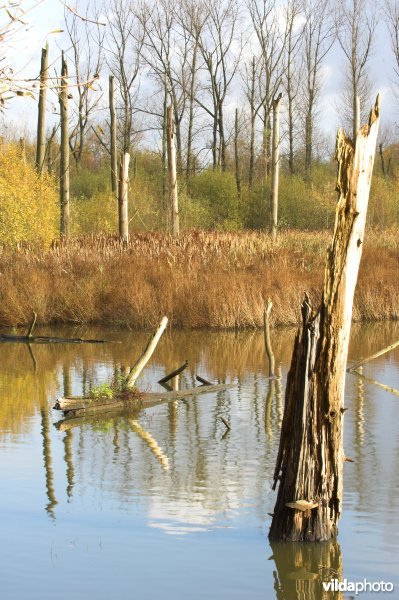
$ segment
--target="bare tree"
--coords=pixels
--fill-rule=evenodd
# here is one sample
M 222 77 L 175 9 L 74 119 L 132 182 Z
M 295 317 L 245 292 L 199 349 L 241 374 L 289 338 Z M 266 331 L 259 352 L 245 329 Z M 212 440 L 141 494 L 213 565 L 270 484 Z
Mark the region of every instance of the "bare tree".
M 295 133 L 297 112 L 296 105 L 301 77 L 302 66 L 298 59 L 303 30 L 303 27 L 298 24 L 300 16 L 301 6 L 300 0 L 289 0 L 285 10 L 285 17 L 287 30 L 286 53 L 286 70 L 285 83 L 287 103 L 288 139 L 288 162 L 290 174 L 293 175 L 295 172 L 294 158 L 295 154 Z
M 76 104 L 74 110 L 76 123 L 72 129 L 69 138 L 70 149 L 76 165 L 80 165 L 84 151 L 87 132 L 90 124 L 90 120 L 99 103 L 101 95 L 94 89 L 93 82 L 99 78 L 103 62 L 104 29 L 100 26 L 90 22 L 87 8 L 84 20 L 75 12 L 70 12 L 66 7 L 65 12 L 65 26 L 71 46 L 71 61 L 73 65 L 74 89 L 76 96 Z
M 271 146 L 271 119 L 273 104 L 273 100 L 278 94 L 286 68 L 285 61 L 285 51 L 288 34 L 287 24 L 281 24 L 274 0 L 248 0 L 247 4 L 250 16 L 260 49 L 260 62 L 258 72 L 258 92 L 262 109 L 259 115 L 263 124 L 262 152 L 265 165 L 265 174 L 270 174 Z
M 69 98 L 68 85 L 68 70 L 64 52 L 62 52 L 61 77 L 59 96 L 60 110 L 60 120 L 61 134 L 60 151 L 61 155 L 60 160 L 60 207 L 61 211 L 60 226 L 60 231 L 61 237 L 68 238 L 70 234 L 70 201 L 69 178 L 70 173 L 69 154 L 69 117 L 68 102 Z
M 142 5 L 138 14 L 145 34 L 142 54 L 145 62 L 150 69 L 151 74 L 155 77 L 162 90 L 170 96 L 172 102 L 175 134 L 176 138 L 177 166 L 178 172 L 182 172 L 183 155 L 182 122 L 186 111 L 188 82 L 190 71 L 190 63 L 189 59 L 191 40 L 186 29 L 178 27 L 178 22 L 176 10 L 170 0 L 160 0 L 155 6 L 148 2 Z
M 346 58 L 347 66 L 347 88 L 349 92 L 347 102 L 350 108 L 352 131 L 353 138 L 355 140 L 360 121 L 360 106 L 368 105 L 370 90 L 370 84 L 367 75 L 366 66 L 369 58 L 376 25 L 376 11 L 370 7 L 367 0 L 339 0 L 335 18 L 338 42 Z
M 331 14 L 331 0 L 304 0 L 304 14 L 305 18 L 304 35 L 304 73 L 302 91 L 303 101 L 305 159 L 305 175 L 310 181 L 313 156 L 313 149 L 316 111 L 322 87 L 321 67 L 334 41 L 335 26 Z
M 193 151 L 194 125 L 196 98 L 198 92 L 199 50 L 202 31 L 207 18 L 207 12 L 205 8 L 203 0 L 181 0 L 177 7 L 177 19 L 182 29 L 185 41 L 185 47 L 187 47 L 189 52 L 188 63 L 188 72 L 186 77 L 188 113 L 187 136 L 186 165 L 186 178 L 193 174 L 195 156 Z
M 384 5 L 384 16 L 391 42 L 391 48 L 395 59 L 394 71 L 396 78 L 395 82 L 396 94 L 399 97 L 399 5 L 397 0 L 385 0 Z
M 234 47 L 237 41 L 235 36 L 238 28 L 238 7 L 237 0 L 227 0 L 223 2 L 216 0 L 208 0 L 207 5 L 208 12 L 206 21 L 199 40 L 199 45 L 205 68 L 207 72 L 207 81 L 205 88 L 211 99 L 211 106 L 206 104 L 197 98 L 198 103 L 212 119 L 212 160 L 214 168 L 221 168 L 224 172 L 226 169 L 226 151 L 227 143 L 225 129 L 225 105 L 227 94 L 238 67 L 242 46 L 240 41 L 236 51 Z
M 123 153 L 130 153 L 135 131 L 133 119 L 137 111 L 137 98 L 138 94 L 141 64 L 141 52 L 144 40 L 144 33 L 140 21 L 131 4 L 120 0 L 111 0 L 110 8 L 113 17 L 109 19 L 106 38 L 107 58 L 107 63 L 118 84 L 119 98 L 116 103 L 116 110 L 120 124 L 121 146 Z
M 244 88 L 244 93 L 249 105 L 249 127 L 250 131 L 249 154 L 248 177 L 248 188 L 251 189 L 253 185 L 255 164 L 255 145 L 256 121 L 262 106 L 262 100 L 259 99 L 258 87 L 257 83 L 259 79 L 259 57 L 253 56 L 250 62 L 245 64 L 242 76 L 242 80 Z

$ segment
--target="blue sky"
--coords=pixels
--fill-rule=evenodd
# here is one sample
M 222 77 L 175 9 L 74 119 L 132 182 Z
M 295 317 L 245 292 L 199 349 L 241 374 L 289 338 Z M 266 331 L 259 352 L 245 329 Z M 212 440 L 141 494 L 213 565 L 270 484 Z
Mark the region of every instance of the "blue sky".
M 24 76 L 36 76 L 39 68 L 40 50 L 48 38 L 50 44 L 50 65 L 60 54 L 59 48 L 66 47 L 65 38 L 60 34 L 49 34 L 52 30 L 62 28 L 64 8 L 59 0 L 42 0 L 37 7 L 30 12 L 29 17 L 30 29 L 15 42 L 10 55 L 17 70 Z M 378 26 L 371 59 L 369 65 L 370 78 L 373 84 L 373 91 L 374 95 L 380 90 L 382 97 L 382 120 L 392 122 L 399 121 L 399 115 L 391 85 L 394 80 L 393 57 L 390 46 L 390 42 L 384 23 L 380 22 Z M 339 114 L 339 103 L 343 82 L 345 63 L 343 54 L 337 43 L 331 51 L 326 60 L 324 68 L 325 74 L 325 82 L 320 108 L 320 113 L 323 119 L 322 129 L 330 137 L 333 145 L 336 129 L 341 124 Z M 18 133 L 29 131 L 34 133 L 36 125 L 36 103 L 28 98 L 16 98 L 7 110 L 4 121 L 5 126 L 13 129 L 18 128 Z M 51 94 L 49 99 L 57 107 L 57 99 L 55 94 Z M 36 0 L 29 0 L 33 5 Z

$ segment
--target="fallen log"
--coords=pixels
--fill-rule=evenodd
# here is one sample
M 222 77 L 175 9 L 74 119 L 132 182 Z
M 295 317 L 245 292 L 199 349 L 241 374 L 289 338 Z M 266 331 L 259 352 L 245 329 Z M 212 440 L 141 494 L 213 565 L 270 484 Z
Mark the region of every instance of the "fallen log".
M 99 398 L 87 397 L 82 397 L 58 398 L 53 408 L 62 411 L 70 417 L 76 417 L 99 412 L 108 412 L 118 408 L 125 409 L 138 409 L 149 408 L 165 402 L 168 402 L 201 394 L 221 391 L 235 387 L 235 384 L 214 384 L 216 385 L 202 386 L 177 391 L 159 392 L 142 392 L 135 390 L 131 391 L 125 390 L 112 396 L 100 396 Z
M 26 343 L 30 344 L 35 343 L 89 343 L 93 344 L 98 343 L 98 344 L 111 343 L 121 343 L 116 341 L 92 339 L 76 338 L 67 338 L 48 336 L 33 336 L 33 330 L 35 326 L 37 318 L 37 314 L 33 311 L 33 317 L 26 334 L 21 336 L 12 334 L 0 334 L 0 342 Z
M 120 343 L 122 342 L 116 341 L 94 339 L 74 338 L 66 338 L 46 336 L 20 336 L 14 335 L 0 334 L 0 342 L 26 343 L 30 344 L 59 343 L 74 343 L 79 344 L 84 343 L 97 344 Z

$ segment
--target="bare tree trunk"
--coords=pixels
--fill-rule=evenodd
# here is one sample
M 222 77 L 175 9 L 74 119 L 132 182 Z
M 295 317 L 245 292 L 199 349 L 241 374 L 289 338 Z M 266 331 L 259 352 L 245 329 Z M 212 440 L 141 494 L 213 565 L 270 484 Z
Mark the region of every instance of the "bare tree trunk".
M 312 110 L 310 107 L 306 115 L 305 124 L 305 166 L 304 164 L 305 172 L 305 177 L 308 182 L 311 182 L 312 172 L 313 144 L 313 115 Z
M 221 168 L 222 172 L 225 172 L 227 167 L 226 162 L 226 144 L 224 130 L 224 122 L 223 107 L 222 103 L 219 104 L 218 113 L 219 139 L 220 156 L 219 165 Z
M 129 172 L 129 167 L 130 157 L 129 153 L 123 153 L 121 157 L 119 169 L 118 203 L 119 215 L 119 240 L 125 244 L 129 241 L 128 218 L 128 194 Z
M 189 104 L 188 128 L 187 141 L 187 151 L 186 174 L 186 178 L 188 179 L 192 173 L 192 150 L 193 136 L 194 114 L 195 90 L 195 78 L 197 67 L 198 43 L 196 39 L 195 45 L 193 49 L 193 55 L 191 67 L 191 78 L 190 83 Z
M 168 160 L 168 170 L 169 196 L 171 220 L 171 231 L 172 235 L 177 236 L 179 235 L 179 219 L 178 196 L 177 184 L 176 165 L 176 153 L 174 141 L 174 130 L 173 109 L 171 105 L 167 108 L 167 138 Z
M 356 139 L 356 137 L 360 127 L 360 99 L 359 95 L 356 93 L 354 94 L 353 105 L 353 110 L 354 114 L 353 119 L 353 139 Z
M 68 104 L 68 70 L 63 51 L 62 53 L 61 88 L 59 97 L 60 105 L 61 130 L 60 163 L 60 204 L 61 210 L 60 233 L 62 237 L 68 238 L 70 234 L 70 204 L 69 181 L 69 127 Z
M 111 168 L 111 179 L 112 191 L 115 195 L 118 190 L 118 178 L 117 155 L 117 130 L 116 117 L 114 97 L 114 77 L 112 74 L 109 78 L 109 98 L 110 120 L 110 146 Z
M 40 79 L 40 87 L 38 107 L 37 139 L 36 154 L 36 169 L 39 174 L 41 174 L 43 170 L 46 144 L 45 131 L 46 97 L 48 73 L 48 43 L 46 47 L 42 49 Z
M 383 144 L 381 143 L 379 143 L 378 148 L 379 153 L 381 162 L 381 167 L 384 178 L 385 176 L 386 178 L 387 172 L 385 165 L 385 161 L 383 149 Z
M 280 143 L 279 120 L 280 103 L 282 97 L 281 93 L 273 102 L 273 117 L 272 152 L 272 164 L 271 187 L 271 213 L 270 232 L 274 241 L 277 239 L 278 216 L 278 200 L 279 178 L 279 147 Z
M 241 197 L 241 167 L 240 160 L 238 142 L 239 132 L 238 109 L 236 107 L 235 114 L 235 132 L 234 141 L 235 163 L 235 175 L 236 181 L 237 193 L 239 200 Z
M 337 536 L 342 507 L 343 470 L 344 456 L 342 435 L 343 427 L 345 374 L 354 294 L 362 251 L 368 201 L 379 123 L 379 98 L 370 114 L 369 123 L 360 129 L 354 146 L 341 129 L 337 134 L 336 157 L 338 164 L 337 188 L 339 193 L 333 241 L 328 253 L 323 294 L 319 310 L 314 314 L 306 295 L 302 307 L 303 326 L 296 336 L 291 365 L 287 381 L 284 415 L 274 477 L 274 490 L 279 480 L 279 490 L 269 534 L 270 539 L 276 541 L 324 541 Z
M 165 82 L 164 91 L 163 113 L 162 132 L 162 154 L 161 158 L 162 164 L 162 206 L 165 216 L 169 214 L 167 208 L 168 204 L 167 197 L 167 187 L 168 189 L 167 180 L 167 135 L 168 95 L 167 86 Z M 169 216 L 166 216 L 166 227 L 169 231 Z
M 249 190 L 251 189 L 253 184 L 254 169 L 255 157 L 255 121 L 256 117 L 255 100 L 255 88 L 256 66 L 256 60 L 254 56 L 252 60 L 251 71 L 251 87 L 249 96 L 250 110 L 250 137 L 249 160 L 248 183 Z

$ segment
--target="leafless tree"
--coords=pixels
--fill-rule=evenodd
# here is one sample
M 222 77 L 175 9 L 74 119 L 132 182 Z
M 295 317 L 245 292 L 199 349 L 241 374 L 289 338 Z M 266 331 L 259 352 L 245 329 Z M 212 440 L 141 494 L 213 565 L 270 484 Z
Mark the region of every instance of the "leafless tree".
M 304 0 L 304 12 L 305 22 L 303 35 L 304 39 L 304 73 L 302 89 L 302 105 L 304 128 L 305 161 L 304 165 L 306 177 L 310 181 L 312 164 L 316 113 L 322 87 L 321 67 L 334 41 L 335 26 L 331 14 L 331 0 Z
M 360 115 L 359 106 L 364 106 L 369 104 L 370 85 L 366 69 L 367 63 L 370 56 L 374 34 L 377 22 L 375 9 L 371 7 L 368 0 L 339 0 L 335 18 L 338 42 L 346 58 L 347 68 L 347 88 L 349 92 L 347 102 L 350 107 L 353 140 L 355 139 L 360 122 Z
M 65 8 L 65 27 L 71 46 L 70 54 L 73 67 L 73 74 L 75 86 L 75 102 L 74 117 L 76 122 L 70 134 L 69 142 L 72 155 L 77 166 L 81 163 L 84 150 L 87 132 L 90 125 L 90 120 L 98 105 L 101 95 L 92 83 L 99 79 L 104 58 L 102 50 L 104 43 L 105 31 L 103 27 L 89 22 L 89 14 L 87 8 L 83 22 L 76 12 L 72 13 Z
M 188 48 L 188 72 L 185 76 L 188 111 L 187 136 L 186 163 L 186 176 L 188 178 L 193 173 L 195 158 L 193 147 L 194 139 L 194 124 L 196 104 L 196 98 L 198 94 L 200 61 L 200 41 L 204 25 L 207 19 L 207 11 L 203 0 L 181 0 L 177 7 L 176 17 L 183 33 L 184 41 L 184 48 Z
M 259 114 L 263 124 L 262 152 L 265 163 L 265 174 L 270 173 L 271 145 L 271 117 L 274 98 L 278 95 L 286 69 L 285 58 L 285 51 L 288 35 L 288 29 L 286 24 L 281 24 L 276 6 L 275 0 L 248 0 L 247 5 L 252 23 L 260 49 L 260 60 L 258 72 L 258 92 L 262 108 Z
M 144 41 L 144 33 L 142 25 L 132 5 L 122 0 L 111 0 L 106 11 L 109 15 L 106 40 L 107 55 L 106 59 L 109 67 L 116 80 L 119 93 L 117 96 L 116 111 L 119 118 L 121 143 L 120 144 L 123 153 L 130 153 L 135 131 L 133 119 L 137 111 L 137 99 L 138 95 L 141 65 L 141 53 Z
M 207 19 L 204 25 L 199 41 L 200 50 L 207 73 L 206 91 L 211 100 L 211 106 L 198 98 L 196 99 L 201 108 L 212 118 L 212 160 L 214 168 L 221 168 L 224 172 L 227 166 L 226 157 L 227 140 L 225 129 L 225 105 L 227 94 L 238 67 L 242 47 L 241 40 L 237 40 L 239 11 L 237 0 L 227 0 L 223 3 L 219 0 L 208 0 L 206 5 L 207 9 Z
M 399 3 L 395 0 L 385 0 L 384 5 L 384 16 L 390 38 L 392 51 L 394 56 L 395 63 L 394 67 L 395 79 L 395 86 L 396 96 L 399 97 Z
M 299 59 L 300 44 L 302 39 L 303 27 L 300 23 L 301 11 L 301 4 L 300 0 L 289 0 L 285 10 L 285 17 L 287 30 L 286 53 L 286 71 L 285 82 L 287 110 L 288 132 L 288 164 L 291 175 L 295 174 L 295 166 L 294 162 L 295 150 L 295 133 L 297 117 L 297 102 L 301 77 L 302 65 Z

